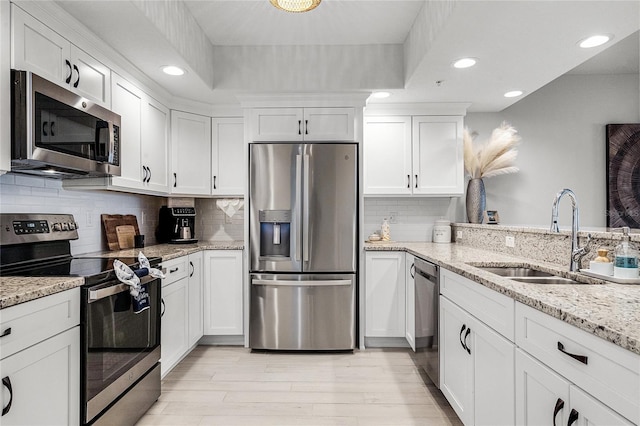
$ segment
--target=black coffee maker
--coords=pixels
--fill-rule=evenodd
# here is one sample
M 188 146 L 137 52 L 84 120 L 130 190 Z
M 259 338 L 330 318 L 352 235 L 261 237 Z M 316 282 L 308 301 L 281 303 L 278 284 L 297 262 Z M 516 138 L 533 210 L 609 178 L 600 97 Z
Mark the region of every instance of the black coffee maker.
M 159 243 L 182 244 L 196 243 L 195 234 L 195 220 L 196 212 L 194 207 L 173 207 L 161 206 L 159 214 L 159 223 L 156 232 L 156 239 Z

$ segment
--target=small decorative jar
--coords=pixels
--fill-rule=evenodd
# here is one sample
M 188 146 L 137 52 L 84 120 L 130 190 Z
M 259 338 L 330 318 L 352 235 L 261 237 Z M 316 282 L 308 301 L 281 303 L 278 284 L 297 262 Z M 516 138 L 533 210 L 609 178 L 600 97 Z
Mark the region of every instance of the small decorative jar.
M 391 240 L 390 231 L 390 227 L 389 222 L 387 218 L 384 218 L 381 227 L 381 239 L 384 241 L 389 241 Z

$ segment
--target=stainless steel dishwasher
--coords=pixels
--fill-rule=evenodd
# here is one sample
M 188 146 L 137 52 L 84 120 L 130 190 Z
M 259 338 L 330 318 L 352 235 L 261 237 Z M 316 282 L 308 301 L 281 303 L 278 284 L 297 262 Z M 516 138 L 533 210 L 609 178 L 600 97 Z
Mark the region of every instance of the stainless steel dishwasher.
M 416 257 L 414 261 L 415 269 L 414 283 L 415 289 L 415 358 L 419 366 L 423 368 L 433 383 L 439 388 L 439 360 L 438 337 L 439 293 L 439 267 L 431 263 Z

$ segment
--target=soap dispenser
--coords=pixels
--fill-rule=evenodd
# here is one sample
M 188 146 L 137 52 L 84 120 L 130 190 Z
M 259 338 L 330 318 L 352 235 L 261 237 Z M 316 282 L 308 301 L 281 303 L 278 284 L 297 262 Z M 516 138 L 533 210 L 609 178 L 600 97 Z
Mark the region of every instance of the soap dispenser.
M 630 242 L 630 235 L 629 237 L 630 227 L 623 227 L 622 229 L 623 233 L 622 240 L 620 244 L 616 246 L 615 251 L 614 272 L 614 276 L 620 278 L 638 278 L 639 274 L 638 265 L 638 251 L 634 248 Z

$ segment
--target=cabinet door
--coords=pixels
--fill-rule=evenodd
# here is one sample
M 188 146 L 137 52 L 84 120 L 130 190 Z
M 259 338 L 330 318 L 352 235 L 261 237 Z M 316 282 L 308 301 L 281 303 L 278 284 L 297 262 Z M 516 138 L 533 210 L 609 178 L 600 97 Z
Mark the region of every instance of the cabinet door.
M 514 374 L 515 362 L 515 345 L 479 321 L 476 320 L 470 324 L 472 336 L 470 346 L 473 362 L 474 404 L 474 424 L 479 425 L 506 426 L 513 425 L 515 420 Z
M 365 264 L 366 293 L 365 312 L 366 318 L 365 337 L 405 337 L 405 265 L 403 252 L 367 252 Z
M 435 117 L 422 116 L 413 118 L 413 193 L 429 195 L 463 195 L 463 184 L 464 180 L 462 140 L 462 117 L 450 116 L 441 116 Z
M 364 127 L 364 140 L 363 144 L 364 156 L 363 160 L 364 166 L 364 195 L 411 195 L 413 183 L 411 156 L 411 117 L 366 117 Z
M 184 278 L 167 285 L 163 285 L 162 290 L 163 312 L 161 320 L 161 375 L 163 376 L 171 370 L 188 350 L 189 346 L 188 338 L 189 334 L 188 326 L 189 322 L 188 313 L 189 306 L 188 289 L 188 279 Z
M 82 50 L 71 44 L 71 60 L 72 66 L 75 66 L 72 78 L 70 82 L 72 89 L 82 96 L 92 100 L 108 109 L 111 109 L 111 73 L 110 69 Z
M 142 126 L 142 113 L 145 94 L 136 87 L 114 73 L 112 80 L 112 110 L 121 116 L 120 141 L 121 156 L 121 176 L 112 178 L 114 185 L 137 189 L 142 187 L 143 170 L 141 160 Z
M 474 419 L 473 376 L 473 359 L 470 352 L 473 347 L 473 336 L 469 330 L 470 326 L 473 321 L 470 315 L 444 297 L 440 297 L 440 322 L 439 326 L 440 346 L 440 389 L 445 396 L 460 419 L 466 425 L 473 424 Z
M 406 309 L 405 336 L 407 341 L 414 352 L 416 351 L 415 344 L 415 282 L 414 284 L 415 273 L 414 256 L 406 252 L 405 257 L 405 266 L 406 298 L 405 311 Z
M 515 356 L 515 392 L 516 424 L 526 426 L 536 426 L 545 424 L 566 425 L 570 411 L 569 390 L 569 383 L 561 377 L 541 363 L 524 352 L 518 349 Z
M 211 143 L 212 153 L 211 162 L 212 168 L 213 186 L 212 195 L 243 195 L 245 190 L 245 183 L 247 172 L 247 159 L 245 158 L 244 139 L 244 123 L 242 118 L 212 118 L 212 136 Z
M 242 261 L 242 251 L 232 250 L 212 250 L 204 252 L 205 273 L 204 296 L 204 335 L 243 335 L 243 284 Z
M 304 108 L 303 115 L 304 122 L 303 131 L 303 139 L 306 141 L 354 141 L 354 108 Z
M 574 425 L 577 426 L 589 426 L 634 425 L 622 417 L 614 411 L 574 385 L 570 385 L 570 394 L 571 410 L 575 410 L 578 417 Z
M 60 35 L 13 4 L 11 5 L 12 21 L 12 56 L 11 67 L 15 69 L 32 71 L 40 76 L 57 84 L 68 86 L 69 81 L 71 81 L 70 42 Z
M 188 255 L 189 267 L 188 288 L 189 304 L 189 347 L 194 346 L 203 335 L 203 254 L 201 252 Z
M 252 110 L 252 141 L 299 141 L 303 140 L 303 110 L 300 108 L 257 108 Z
M 143 104 L 142 115 L 142 165 L 146 166 L 148 170 L 148 174 L 145 183 L 146 187 L 150 190 L 164 193 L 169 192 L 168 177 L 168 142 L 169 110 L 162 104 L 147 96 L 145 96 Z
M 6 408 L 10 400 L 11 407 L 1 420 L 3 426 L 14 425 L 75 425 L 80 423 L 80 332 L 79 327 L 74 327 L 2 360 L 0 368 L 0 375 L 3 379 L 2 396 L 2 407 Z M 9 382 L 12 389 L 10 393 L 7 386 Z
M 171 111 L 171 124 L 172 170 L 171 193 L 176 194 L 207 195 L 211 194 L 211 161 L 210 157 L 211 147 L 211 117 L 176 111 Z

